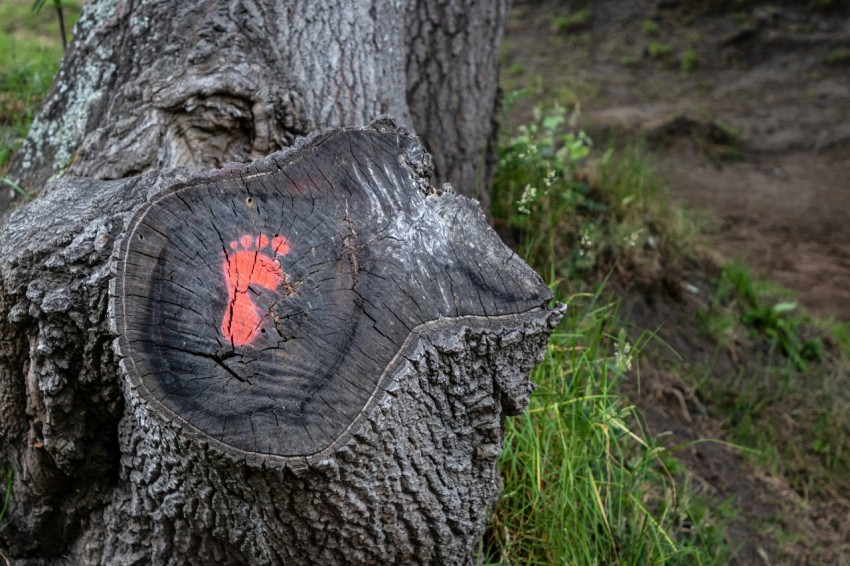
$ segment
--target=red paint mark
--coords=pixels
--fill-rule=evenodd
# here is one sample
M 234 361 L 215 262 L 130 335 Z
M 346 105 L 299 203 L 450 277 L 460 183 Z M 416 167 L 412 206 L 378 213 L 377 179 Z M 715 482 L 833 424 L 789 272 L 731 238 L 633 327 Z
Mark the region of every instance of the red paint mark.
M 284 237 L 280 236 L 275 236 L 272 241 L 272 248 L 276 254 L 281 255 L 286 255 L 290 249 L 287 241 Z
M 225 338 L 235 346 L 242 346 L 250 343 L 256 338 L 262 318 L 256 305 L 248 293 L 250 286 L 254 285 L 266 289 L 276 289 L 283 281 L 283 272 L 278 259 L 262 251 L 268 247 L 270 242 L 268 236 L 262 234 L 256 237 L 244 235 L 237 241 L 230 242 L 230 248 L 236 251 L 227 257 L 223 265 L 223 269 L 228 295 L 228 306 L 221 324 L 221 331 Z M 290 248 L 287 239 L 276 234 L 271 241 L 272 246 L 268 251 L 276 256 L 286 255 Z

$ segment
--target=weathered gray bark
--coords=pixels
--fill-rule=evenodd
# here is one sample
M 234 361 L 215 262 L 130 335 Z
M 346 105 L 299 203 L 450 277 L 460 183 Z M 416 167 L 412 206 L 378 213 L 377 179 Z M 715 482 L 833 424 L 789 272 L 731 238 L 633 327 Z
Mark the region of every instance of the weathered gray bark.
M 508 0 L 414 0 L 408 3 L 407 24 L 407 99 L 414 128 L 433 156 L 438 179 L 448 181 L 464 195 L 478 199 L 486 212 L 490 209 L 490 181 L 496 161 L 496 146 L 498 98 L 498 56 L 509 5 Z
M 67 563 L 321 563 L 470 563 L 499 490 L 497 460 L 502 448 L 504 417 L 523 410 L 532 387 L 527 377 L 563 311 L 547 309 L 550 293 L 535 274 L 500 243 L 473 202 L 429 185 L 430 161 L 416 140 L 380 122 L 374 128 L 329 134 L 250 166 L 232 166 L 203 175 L 178 168 L 117 181 L 95 181 L 67 176 L 51 184 L 43 197 L 13 214 L 0 238 L 0 459 L 15 469 L 10 524 L 0 537 L 10 555 Z M 136 369 L 189 350 L 211 357 L 221 345 L 159 343 L 155 350 L 145 349 L 144 319 L 126 317 L 146 301 L 127 289 L 132 261 L 133 239 L 146 234 L 140 226 L 158 210 L 186 218 L 196 214 L 191 195 L 202 188 L 214 199 L 248 203 L 247 225 L 259 230 L 256 215 L 273 201 L 291 212 L 273 214 L 273 221 L 296 232 L 301 203 L 318 202 L 315 229 L 300 243 L 339 258 L 341 289 L 352 288 L 353 319 L 377 353 L 395 348 L 382 376 L 352 371 L 344 362 L 358 359 L 346 345 L 340 376 L 372 391 L 347 429 L 331 433 L 320 449 L 291 449 L 282 444 L 233 441 L 203 419 L 157 397 L 158 378 Z M 226 265 L 226 241 L 245 230 L 237 216 L 213 222 L 222 235 L 219 247 L 184 261 Z M 208 310 L 215 336 L 227 293 L 211 274 L 209 299 L 173 302 L 194 311 Z M 152 223 L 166 240 L 157 265 L 167 265 L 167 246 L 190 243 L 179 224 Z M 180 278 L 161 269 L 152 288 L 159 298 L 178 297 L 167 290 Z M 295 295 L 323 282 L 305 277 L 291 280 Z M 224 391 L 217 401 L 238 411 L 243 397 Z M 324 342 L 301 362 L 321 364 L 328 345 Z M 424 296 L 401 300 L 396 288 L 420 289 Z M 246 380 L 261 386 L 270 375 L 251 373 Z M 288 398 L 284 387 L 272 401 L 283 408 Z M 299 329 L 283 329 L 280 336 L 296 341 Z M 253 353 L 235 349 L 247 369 Z M 172 364 L 166 380 L 182 379 Z M 293 275 L 299 272 L 283 258 L 282 268 Z M 236 370 L 218 371 L 225 379 Z
M 249 161 L 289 145 L 296 137 L 318 129 L 367 124 L 382 114 L 390 114 L 402 125 L 414 126 L 435 158 L 438 182 L 450 181 L 460 193 L 481 199 L 486 211 L 489 172 L 486 155 L 495 133 L 493 119 L 497 100 L 497 56 L 509 0 L 419 0 L 335 1 L 289 3 L 272 0 L 244 0 L 177 2 L 158 0 L 94 0 L 86 4 L 72 44 L 48 98 L 9 174 L 26 188 L 37 193 L 50 176 L 68 174 L 110 180 L 175 165 L 219 166 L 227 161 Z M 0 213 L 8 206 L 0 201 Z
M 427 279 L 438 289 L 446 284 L 457 311 L 434 312 L 412 325 L 386 374 L 367 376 L 377 388 L 349 428 L 319 455 L 278 458 L 222 449 L 215 436 L 175 419 L 140 392 L 127 367 L 128 351 L 112 347 L 119 325 L 107 323 L 108 285 L 120 268 L 115 245 L 125 237 L 135 211 L 184 183 L 215 182 L 257 172 L 233 166 L 208 178 L 182 166 L 209 168 L 263 157 L 312 130 L 367 123 L 385 112 L 418 131 L 435 155 L 436 183 L 424 153 L 410 145 L 387 170 L 406 172 L 396 184 L 441 207 L 455 246 L 469 243 L 468 225 L 484 231 L 479 212 L 466 200 L 429 186 L 451 180 L 462 193 L 486 199 L 488 147 L 495 133 L 496 57 L 508 0 L 455 2 L 446 0 L 284 3 L 267 0 L 200 2 L 95 0 L 87 3 L 71 47 L 46 104 L 9 173 L 31 191 L 46 193 L 13 216 L 0 234 L 0 461 L 15 470 L 10 525 L 0 535 L 0 546 L 18 558 L 73 563 L 245 563 L 453 563 L 471 560 L 499 487 L 496 460 L 501 449 L 503 418 L 524 408 L 530 387 L 527 377 L 560 313 L 545 310 L 548 295 L 532 275 L 534 291 L 519 301 L 526 309 L 488 312 L 487 294 L 456 293 L 450 270 Z M 490 245 L 495 254 L 508 265 L 518 263 L 506 248 Z M 282 166 L 291 156 L 277 156 L 257 167 Z M 336 151 L 349 166 L 363 156 Z

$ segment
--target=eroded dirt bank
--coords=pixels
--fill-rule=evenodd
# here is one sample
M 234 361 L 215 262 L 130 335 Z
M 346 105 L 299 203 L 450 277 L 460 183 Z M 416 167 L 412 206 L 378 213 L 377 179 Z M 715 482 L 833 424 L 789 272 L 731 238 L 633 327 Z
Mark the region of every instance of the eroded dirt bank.
M 716 215 L 716 244 L 725 257 L 745 257 L 756 269 L 796 291 L 802 304 L 817 314 L 850 321 L 850 4 L 837 2 L 714 2 L 595 0 L 591 2 L 516 2 L 505 44 L 504 86 L 540 85 L 543 99 L 581 104 L 583 126 L 598 134 L 636 132 L 646 135 L 662 156 L 661 168 L 677 200 Z M 583 7 L 590 16 L 559 28 Z M 527 109 L 514 112 L 509 119 L 517 123 L 528 118 Z

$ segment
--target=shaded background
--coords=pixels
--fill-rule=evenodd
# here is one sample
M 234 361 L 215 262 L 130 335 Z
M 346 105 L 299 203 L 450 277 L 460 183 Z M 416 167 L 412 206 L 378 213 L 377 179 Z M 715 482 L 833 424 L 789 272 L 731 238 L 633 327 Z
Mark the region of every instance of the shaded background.
M 618 138 L 640 136 L 648 139 L 660 160 L 660 169 L 678 201 L 705 212 L 718 249 L 725 257 L 742 257 L 761 274 L 770 276 L 798 293 L 799 301 L 818 315 L 850 321 L 850 20 L 846 1 L 785 2 L 723 1 L 577 0 L 554 2 L 515 1 L 503 49 L 502 84 L 506 92 L 530 86 L 540 94 L 509 111 L 508 122 L 518 124 L 530 120 L 530 107 L 539 100 L 556 100 L 568 108 L 581 104 L 581 124 L 591 131 L 594 141 L 604 141 L 604 134 Z

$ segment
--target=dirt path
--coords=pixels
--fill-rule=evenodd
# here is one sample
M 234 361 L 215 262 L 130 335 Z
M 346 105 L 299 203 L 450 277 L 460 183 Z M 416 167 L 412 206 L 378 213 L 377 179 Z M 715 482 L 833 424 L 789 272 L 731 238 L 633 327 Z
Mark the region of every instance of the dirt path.
M 850 321 L 850 5 L 822 12 L 791 1 L 783 4 L 737 3 L 739 11 L 693 13 L 686 2 L 658 1 L 594 0 L 586 23 L 558 33 L 559 20 L 578 13 L 566 3 L 516 2 L 506 44 L 506 85 L 540 84 L 543 98 L 582 103 L 584 126 L 595 132 L 639 131 L 648 135 L 662 151 L 661 171 L 669 181 L 675 198 L 693 207 L 709 211 L 718 217 L 717 246 L 726 257 L 745 257 L 752 266 L 795 291 L 804 305 L 817 314 Z M 528 118 L 520 112 L 511 118 L 518 121 Z
M 723 221 L 716 236 L 719 251 L 727 257 L 742 256 L 752 266 L 796 292 L 800 300 L 811 312 L 850 321 L 850 153 L 846 147 L 821 152 L 797 151 L 751 156 L 746 161 L 718 168 L 703 164 L 692 155 L 667 157 L 662 170 L 679 188 L 676 194 L 690 204 L 715 211 Z

